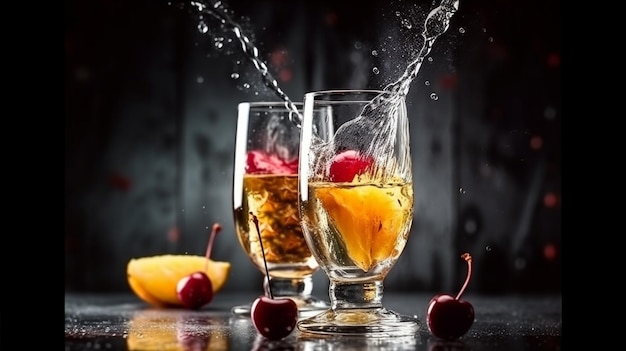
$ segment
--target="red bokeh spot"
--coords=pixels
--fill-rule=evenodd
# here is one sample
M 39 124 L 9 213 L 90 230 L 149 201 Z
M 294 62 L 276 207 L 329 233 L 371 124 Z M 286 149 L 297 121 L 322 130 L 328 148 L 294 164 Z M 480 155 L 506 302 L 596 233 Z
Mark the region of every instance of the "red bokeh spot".
M 279 80 L 282 82 L 288 82 L 292 79 L 293 75 L 292 70 L 288 69 L 281 69 L 279 73 Z
M 493 122 L 500 120 L 503 115 L 503 111 L 502 109 L 498 107 L 494 107 L 490 112 L 490 120 Z
M 545 259 L 550 260 L 552 260 L 556 258 L 557 252 L 555 245 L 551 243 L 549 243 L 544 246 L 543 252 Z
M 285 66 L 288 60 L 288 56 L 287 52 L 283 49 L 279 49 L 272 51 L 270 54 L 270 60 L 271 64 L 275 67 L 280 67 Z
M 541 137 L 539 136 L 533 136 L 530 140 L 530 146 L 533 150 L 537 150 L 541 149 L 543 145 L 543 141 Z
M 122 174 L 117 172 L 113 172 L 113 173 L 109 175 L 108 180 L 109 185 L 118 190 L 124 191 L 124 192 L 128 191 L 131 187 L 132 186 L 132 182 L 129 178 Z
M 332 12 L 325 14 L 325 20 L 326 24 L 330 26 L 334 26 L 337 22 L 338 21 L 338 17 L 336 13 Z
M 544 205 L 544 206 L 548 208 L 552 208 L 556 206 L 558 202 L 558 198 L 556 194 L 551 192 L 546 194 L 545 194 L 543 199 Z
M 560 66 L 561 62 L 560 55 L 557 53 L 550 53 L 547 57 L 546 62 L 548 66 L 548 67 L 555 68 Z
M 452 90 L 456 88 L 458 84 L 458 77 L 455 73 L 451 73 L 449 74 L 445 74 L 440 77 L 440 83 L 443 89 L 448 90 Z
M 508 59 L 509 55 L 507 50 L 504 46 L 497 44 L 493 44 L 488 46 L 486 51 L 487 53 L 488 58 L 495 61 L 503 61 Z
M 176 243 L 179 241 L 180 237 L 180 230 L 177 228 L 179 227 L 172 227 L 168 230 L 167 235 L 167 240 L 172 243 Z
M 65 51 L 66 57 L 71 57 L 74 55 L 75 51 L 75 47 L 76 47 L 74 38 L 68 33 L 66 33 L 65 38 Z

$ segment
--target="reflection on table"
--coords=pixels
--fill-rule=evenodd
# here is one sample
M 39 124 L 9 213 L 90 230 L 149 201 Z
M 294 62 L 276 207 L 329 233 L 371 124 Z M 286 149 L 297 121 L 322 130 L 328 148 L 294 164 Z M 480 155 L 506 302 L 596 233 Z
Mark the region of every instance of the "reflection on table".
M 475 307 L 476 320 L 467 334 L 455 341 L 442 341 L 431 335 L 424 323 L 415 336 L 403 338 L 360 338 L 311 336 L 295 331 L 283 340 L 271 342 L 261 337 L 256 331 L 249 318 L 232 316 L 230 309 L 233 305 L 251 300 L 255 296 L 248 294 L 227 294 L 217 295 L 211 304 L 198 311 L 154 308 L 138 300 L 134 295 L 126 294 L 69 294 L 65 295 L 65 340 L 66 350 L 252 350 L 426 350 L 430 351 L 455 350 L 489 350 L 510 348 L 521 351 L 561 349 L 562 312 L 560 295 L 536 296 L 464 296 Z M 430 294 L 395 294 L 387 293 L 385 297 L 388 306 L 403 313 L 414 315 L 423 323 Z

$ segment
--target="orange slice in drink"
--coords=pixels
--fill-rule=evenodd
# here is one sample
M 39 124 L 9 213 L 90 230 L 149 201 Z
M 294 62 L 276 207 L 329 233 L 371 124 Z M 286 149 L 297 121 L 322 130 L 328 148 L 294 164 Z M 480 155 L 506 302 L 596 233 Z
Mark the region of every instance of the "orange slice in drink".
M 356 187 L 344 188 L 330 187 L 318 189 L 317 195 L 341 236 L 345 245 L 349 256 L 357 266 L 366 272 L 379 262 L 397 254 L 396 247 L 401 235 L 405 234 L 411 214 L 412 199 L 403 194 L 400 186 L 390 187 L 380 187 L 372 185 L 361 185 Z

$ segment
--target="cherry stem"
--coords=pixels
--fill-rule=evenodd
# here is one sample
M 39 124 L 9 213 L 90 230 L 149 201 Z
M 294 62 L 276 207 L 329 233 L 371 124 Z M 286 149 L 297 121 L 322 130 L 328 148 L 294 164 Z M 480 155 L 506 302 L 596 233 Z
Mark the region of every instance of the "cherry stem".
M 271 287 L 271 285 L 269 282 L 270 278 L 269 271 L 267 265 L 267 261 L 265 255 L 261 236 L 258 222 L 258 218 L 251 211 L 250 214 L 255 225 L 258 236 L 264 263 L 266 275 L 266 277 L 268 280 L 268 288 L 270 296 L 273 300 L 273 295 Z
M 464 283 L 461 289 L 455 299 L 458 300 L 464 292 L 469 283 L 472 272 L 472 256 L 468 253 L 464 253 L 464 254 L 460 256 L 467 262 L 468 266 L 468 271 L 465 282 Z
M 215 237 L 220 232 L 222 228 L 220 224 L 218 223 L 214 223 L 212 229 L 212 230 L 206 252 L 205 256 L 207 260 L 206 259 L 204 271 L 206 272 L 208 269 L 208 262 L 210 258 Z

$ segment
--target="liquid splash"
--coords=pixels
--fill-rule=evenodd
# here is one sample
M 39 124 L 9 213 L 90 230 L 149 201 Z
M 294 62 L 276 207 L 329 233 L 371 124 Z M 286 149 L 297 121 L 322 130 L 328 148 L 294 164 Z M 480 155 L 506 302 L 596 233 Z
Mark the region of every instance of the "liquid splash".
M 379 135 L 370 146 L 366 153 L 373 154 L 375 149 L 379 153 L 385 153 L 394 143 L 393 136 L 397 127 L 397 113 L 400 102 L 408 93 L 411 84 L 418 75 L 423 61 L 431 51 L 436 39 L 448 30 L 451 18 L 458 10 L 460 0 L 444 0 L 430 12 L 425 21 L 422 34 L 424 42 L 415 60 L 408 65 L 406 70 L 399 79 L 385 87 L 383 92 L 366 105 L 359 116 L 338 129 L 335 135 L 335 140 L 340 139 L 344 135 L 354 134 L 354 128 L 376 130 L 380 131 Z M 233 32 L 241 45 L 242 50 L 252 62 L 260 74 L 265 85 L 271 89 L 285 104 L 286 108 L 291 111 L 290 118 L 299 128 L 302 123 L 302 117 L 296 106 L 283 90 L 279 86 L 277 81 L 271 74 L 267 66 L 260 57 L 259 50 L 244 33 L 240 25 L 229 16 L 221 1 L 213 2 L 191 1 L 190 3 L 201 14 L 207 14 L 216 18 Z
M 216 18 L 231 31 L 233 32 L 240 44 L 242 50 L 252 62 L 257 70 L 260 74 L 264 84 L 272 90 L 281 100 L 285 102 L 285 106 L 290 112 L 290 119 L 300 127 L 302 118 L 295 104 L 279 86 L 277 81 L 271 74 L 266 64 L 261 60 L 259 50 L 245 33 L 240 25 L 230 17 L 225 10 L 221 1 L 213 2 L 209 1 L 205 2 L 195 1 L 189 3 L 201 14 L 207 14 Z
M 456 13 L 459 7 L 459 0 L 443 0 L 439 6 L 430 11 L 425 21 L 422 34 L 424 42 L 415 60 L 408 65 L 406 70 L 398 80 L 386 86 L 380 94 L 364 107 L 359 116 L 337 129 L 333 141 L 341 143 L 350 139 L 352 135 L 358 135 L 359 131 L 372 130 L 378 131 L 367 149 L 362 151 L 369 155 L 382 158 L 390 153 L 395 142 L 395 137 L 398 126 L 399 109 L 403 99 L 408 94 L 411 83 L 418 75 L 423 61 L 431 51 L 436 39 L 448 30 L 452 16 Z M 408 134 L 408 125 L 402 125 L 406 129 L 400 132 Z M 433 101 L 437 99 L 436 93 L 433 99 Z

